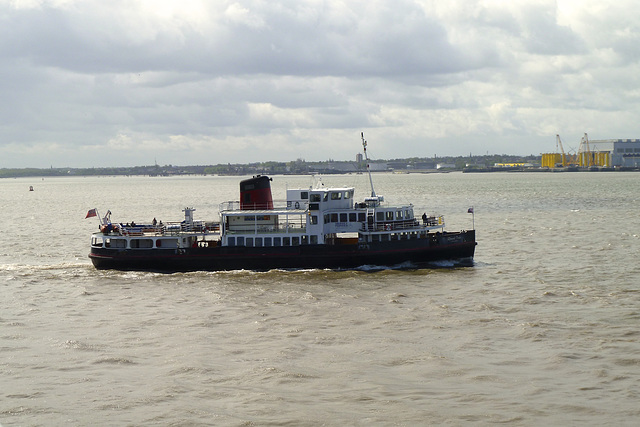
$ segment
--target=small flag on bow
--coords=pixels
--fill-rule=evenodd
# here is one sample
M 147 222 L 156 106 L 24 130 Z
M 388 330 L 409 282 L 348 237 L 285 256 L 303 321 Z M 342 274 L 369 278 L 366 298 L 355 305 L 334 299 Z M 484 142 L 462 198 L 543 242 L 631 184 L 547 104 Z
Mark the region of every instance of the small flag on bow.
M 86 215 L 85 219 L 88 218 L 97 216 L 97 211 L 94 207 L 94 209 L 89 210 Z
M 473 214 L 474 212 L 474 208 L 472 207 L 470 207 L 467 212 L 468 213 L 469 213 Z

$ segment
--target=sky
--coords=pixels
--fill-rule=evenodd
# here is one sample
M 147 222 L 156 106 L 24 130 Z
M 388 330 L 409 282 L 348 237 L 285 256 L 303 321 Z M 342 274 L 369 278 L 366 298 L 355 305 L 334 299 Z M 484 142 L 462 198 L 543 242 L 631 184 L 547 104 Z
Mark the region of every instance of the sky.
M 360 132 L 364 133 L 372 159 L 496 154 L 533 155 L 556 151 L 556 133 L 561 136 L 565 151 L 576 150 L 585 131 L 591 139 L 640 138 L 640 2 L 633 0 L 207 0 L 0 0 L 0 168 L 94 167 L 160 165 L 198 165 L 276 161 L 352 160 L 361 149 Z

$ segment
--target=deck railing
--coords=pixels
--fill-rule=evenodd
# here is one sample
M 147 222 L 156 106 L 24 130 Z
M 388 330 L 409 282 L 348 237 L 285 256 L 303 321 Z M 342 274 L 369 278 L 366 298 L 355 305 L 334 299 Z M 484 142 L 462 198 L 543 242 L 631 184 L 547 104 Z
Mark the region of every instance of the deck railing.
M 288 224 L 268 225 L 259 225 L 255 226 L 251 225 L 241 226 L 234 226 L 232 229 L 228 228 L 225 231 L 226 234 L 279 234 L 294 233 L 298 234 L 306 232 L 306 223 L 290 222 Z
M 444 216 L 436 216 L 428 217 L 426 221 L 421 222 L 416 219 L 401 221 L 394 221 L 374 222 L 373 224 L 367 223 L 363 223 L 363 231 L 373 232 L 394 231 L 405 231 L 410 230 L 414 231 L 418 228 L 426 228 L 428 229 L 444 227 Z
M 110 234 L 117 235 L 133 236 L 152 235 L 175 235 L 182 232 L 201 233 L 211 233 L 219 231 L 220 227 L 219 223 L 214 223 L 202 221 L 195 221 L 188 223 L 184 222 L 170 222 L 154 225 L 137 225 L 133 226 L 126 224 L 121 224 L 114 226 Z
M 244 204 L 250 206 L 249 208 L 242 209 L 243 211 L 262 210 L 278 210 L 295 209 L 295 203 L 290 206 L 286 200 L 273 200 L 272 204 L 262 203 L 254 203 Z M 220 212 L 233 211 L 241 210 L 240 205 L 240 201 L 228 201 L 220 203 L 219 208 Z M 306 204 L 299 204 L 297 209 L 306 209 Z

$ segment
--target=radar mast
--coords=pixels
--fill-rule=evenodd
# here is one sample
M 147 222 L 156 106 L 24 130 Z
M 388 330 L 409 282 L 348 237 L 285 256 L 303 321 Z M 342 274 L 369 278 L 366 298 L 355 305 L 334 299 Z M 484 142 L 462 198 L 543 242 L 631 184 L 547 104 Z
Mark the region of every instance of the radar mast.
M 364 153 L 366 161 L 366 165 L 369 178 L 370 182 L 371 192 L 371 197 L 376 197 L 376 196 L 373 184 L 372 179 L 369 162 L 369 160 L 366 148 L 367 146 L 367 142 L 364 138 L 363 132 L 361 132 L 361 136 Z

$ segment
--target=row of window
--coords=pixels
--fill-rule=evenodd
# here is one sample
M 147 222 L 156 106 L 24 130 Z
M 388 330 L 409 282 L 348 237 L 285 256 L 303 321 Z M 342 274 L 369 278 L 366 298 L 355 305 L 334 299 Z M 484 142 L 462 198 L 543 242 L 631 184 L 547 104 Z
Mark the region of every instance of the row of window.
M 392 211 L 380 211 L 376 212 L 376 220 L 380 222 L 383 221 L 387 221 L 394 220 L 395 215 L 395 220 L 412 219 L 413 217 L 413 213 L 412 209 L 407 209 L 403 210 Z
M 343 223 L 350 222 L 365 222 L 366 218 L 365 212 L 352 212 L 348 213 L 330 213 L 324 215 L 324 224 L 339 222 Z M 380 211 L 376 212 L 376 221 L 380 222 L 398 220 L 413 219 L 413 213 L 412 209 L 405 209 L 407 210 L 387 211 Z
M 427 232 L 404 232 L 400 233 L 382 234 L 378 235 L 376 234 L 368 236 L 368 240 L 372 242 L 380 242 L 400 240 L 404 240 L 421 239 L 427 236 Z
M 249 221 L 253 222 L 258 221 L 270 221 L 271 217 L 270 215 L 256 215 L 258 216 L 246 215 L 248 216 L 243 216 L 244 220 L 245 221 Z
M 366 220 L 366 216 L 364 212 L 352 212 L 348 213 L 330 213 L 324 215 L 324 224 L 342 222 L 340 223 L 353 222 L 363 222 Z
M 640 152 L 640 148 L 617 148 L 616 151 L 618 153 L 623 153 Z
M 130 247 L 134 249 L 144 249 L 153 248 L 154 243 L 153 239 L 132 239 L 130 242 Z M 118 248 L 127 249 L 127 240 L 120 238 L 108 238 L 104 240 L 104 247 L 109 248 Z M 178 247 L 178 239 L 173 239 L 163 238 L 155 240 L 156 247 L 161 248 L 170 249 Z M 92 242 L 92 246 L 102 247 L 103 239 L 95 239 Z
M 309 192 L 305 191 L 300 192 L 300 200 L 308 200 L 313 203 L 317 203 L 323 201 L 334 200 L 351 199 L 354 193 L 353 190 L 349 190 L 345 191 L 335 191 L 319 193 L 315 193 L 309 194 Z
M 300 236 L 286 237 L 246 237 L 242 236 L 236 237 L 227 237 L 228 246 L 262 247 L 297 246 L 311 244 L 318 244 L 318 236 L 314 235 L 309 236 L 305 235 Z

